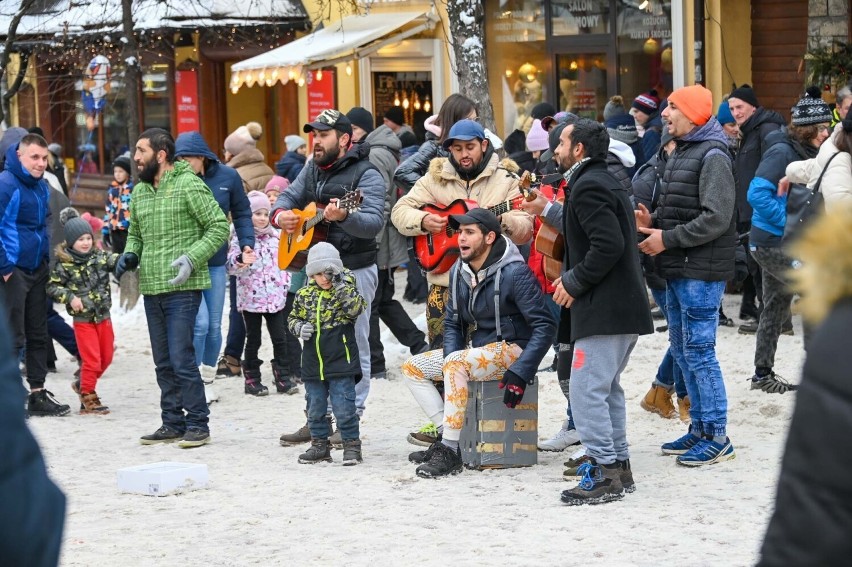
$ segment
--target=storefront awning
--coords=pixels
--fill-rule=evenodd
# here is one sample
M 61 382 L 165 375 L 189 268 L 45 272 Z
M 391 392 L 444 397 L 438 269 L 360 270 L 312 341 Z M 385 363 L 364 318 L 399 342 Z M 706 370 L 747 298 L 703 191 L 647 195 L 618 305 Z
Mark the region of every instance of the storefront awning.
M 438 20 L 438 16 L 433 12 L 396 12 L 349 16 L 320 30 L 268 52 L 234 64 L 231 68 L 232 73 L 230 87 L 236 93 L 242 85 L 251 86 L 255 84 L 271 86 L 278 82 L 285 84 L 291 80 L 299 80 L 308 70 L 359 59 L 381 49 L 424 31 L 432 29 Z M 408 28 L 409 24 L 418 24 Z

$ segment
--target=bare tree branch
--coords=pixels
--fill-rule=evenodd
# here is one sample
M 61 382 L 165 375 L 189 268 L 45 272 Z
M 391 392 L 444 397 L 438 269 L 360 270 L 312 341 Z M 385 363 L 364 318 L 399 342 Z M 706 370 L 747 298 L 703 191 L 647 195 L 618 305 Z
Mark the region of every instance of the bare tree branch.
M 21 0 L 20 6 L 11 21 L 9 29 L 6 35 L 6 39 L 3 46 L 3 50 L 0 54 L 0 82 L 2 82 L 5 78 L 13 45 L 17 37 L 17 30 L 20 22 L 32 7 L 36 0 Z M 8 113 L 8 102 L 20 88 L 23 78 L 20 69 L 26 70 L 26 62 L 22 61 L 15 83 L 3 97 L 3 103 L 0 109 L 0 121 L 4 120 Z

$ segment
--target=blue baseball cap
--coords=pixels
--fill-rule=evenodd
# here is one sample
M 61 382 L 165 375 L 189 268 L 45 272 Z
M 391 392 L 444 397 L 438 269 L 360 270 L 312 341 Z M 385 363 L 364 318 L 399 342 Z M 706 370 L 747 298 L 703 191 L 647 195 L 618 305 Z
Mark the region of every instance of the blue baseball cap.
M 472 120 L 465 119 L 457 122 L 451 127 L 448 137 L 442 144 L 444 149 L 447 151 L 454 141 L 469 141 L 475 139 L 483 140 L 487 139 L 484 129 L 479 123 Z

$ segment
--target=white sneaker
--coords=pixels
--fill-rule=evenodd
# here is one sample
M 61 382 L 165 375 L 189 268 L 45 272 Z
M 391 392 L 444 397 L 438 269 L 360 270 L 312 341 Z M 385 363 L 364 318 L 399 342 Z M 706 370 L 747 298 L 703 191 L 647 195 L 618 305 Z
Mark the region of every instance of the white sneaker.
M 215 379 L 216 371 L 215 367 L 202 364 L 199 368 L 204 386 L 206 401 L 208 405 L 219 400 L 218 394 L 214 391 L 213 384 Z
M 567 429 L 567 420 L 558 432 L 550 439 L 538 442 L 538 449 L 542 451 L 548 451 L 559 452 L 563 451 L 570 446 L 578 444 L 581 441 L 575 428 Z

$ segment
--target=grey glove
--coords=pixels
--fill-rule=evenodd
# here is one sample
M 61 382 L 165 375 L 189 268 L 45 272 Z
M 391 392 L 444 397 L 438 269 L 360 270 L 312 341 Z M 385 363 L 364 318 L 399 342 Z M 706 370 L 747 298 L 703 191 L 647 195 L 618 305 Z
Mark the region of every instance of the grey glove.
M 180 255 L 171 265 L 171 267 L 176 268 L 178 272 L 175 278 L 171 279 L 168 283 L 171 285 L 176 286 L 183 284 L 188 280 L 193 270 L 193 266 L 191 261 L 187 255 Z
M 305 322 L 301 327 L 299 333 L 299 338 L 304 341 L 308 341 L 313 334 L 315 330 L 313 324 L 309 322 Z

